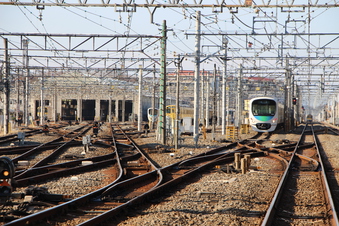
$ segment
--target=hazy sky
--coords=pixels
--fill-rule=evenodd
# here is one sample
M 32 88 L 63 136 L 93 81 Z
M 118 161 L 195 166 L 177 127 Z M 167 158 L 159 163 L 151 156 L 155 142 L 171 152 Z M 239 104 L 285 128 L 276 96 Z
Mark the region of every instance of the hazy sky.
M 221 13 L 212 13 L 212 9 L 193 9 L 188 8 L 182 9 L 176 8 L 156 9 L 154 16 L 154 22 L 152 25 L 150 14 L 146 8 L 137 8 L 137 12 L 133 13 L 116 12 L 114 8 L 112 7 L 48 7 L 41 11 L 32 6 L 12 6 L 0 5 L 0 32 L 41 33 L 64 34 L 129 34 L 152 35 L 160 35 L 161 25 L 165 19 L 169 30 L 168 35 L 168 54 L 175 52 L 181 54 L 189 52 L 194 52 L 194 36 L 185 36 L 185 33 L 191 33 L 195 32 L 195 11 L 200 10 L 202 17 L 202 24 L 201 29 L 203 33 L 214 33 L 227 32 L 232 33 L 237 32 L 250 34 L 252 29 L 253 17 L 258 16 L 264 18 L 268 21 L 278 20 L 278 23 L 271 22 L 259 23 L 255 23 L 255 32 L 260 33 L 280 33 L 285 32 L 285 21 L 289 18 L 296 21 L 307 20 L 307 8 L 305 12 L 297 13 L 282 13 L 279 8 L 264 8 L 257 11 L 251 8 L 240 8 L 238 12 L 234 16 L 226 9 Z M 313 8 L 311 15 L 311 32 L 321 32 L 326 33 L 339 32 L 339 8 Z M 302 22 L 292 22 L 287 24 L 289 32 L 308 32 L 308 25 Z M 207 36 L 202 38 L 201 45 L 221 45 L 222 36 Z M 229 40 L 229 48 L 238 48 L 243 37 L 238 40 Z M 206 47 L 203 51 L 209 51 Z M 211 53 L 216 49 L 210 49 Z M 259 39 L 258 43 L 262 44 Z

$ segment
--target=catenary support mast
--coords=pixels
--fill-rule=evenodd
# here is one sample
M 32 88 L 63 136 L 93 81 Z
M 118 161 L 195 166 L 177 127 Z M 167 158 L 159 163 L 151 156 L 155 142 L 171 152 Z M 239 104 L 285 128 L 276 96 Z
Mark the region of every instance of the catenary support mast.
M 159 88 L 160 86 L 159 108 L 160 112 L 159 117 L 158 129 L 160 137 L 161 142 L 166 145 L 166 49 L 167 31 L 166 20 L 164 20 L 163 23 L 162 31 L 161 48 L 161 60 L 160 77 L 160 81 Z
M 200 34 L 201 30 L 200 26 L 201 26 L 200 20 L 201 15 L 199 10 L 196 13 L 196 30 L 195 51 L 195 64 L 194 85 L 194 139 L 197 141 L 199 138 L 199 90 L 200 70 Z

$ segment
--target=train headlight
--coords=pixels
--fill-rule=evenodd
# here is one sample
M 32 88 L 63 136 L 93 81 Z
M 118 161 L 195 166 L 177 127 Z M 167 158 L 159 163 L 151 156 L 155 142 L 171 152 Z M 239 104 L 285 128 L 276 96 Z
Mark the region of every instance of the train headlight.
M 277 120 L 279 119 L 275 118 L 271 121 L 274 123 L 277 123 Z

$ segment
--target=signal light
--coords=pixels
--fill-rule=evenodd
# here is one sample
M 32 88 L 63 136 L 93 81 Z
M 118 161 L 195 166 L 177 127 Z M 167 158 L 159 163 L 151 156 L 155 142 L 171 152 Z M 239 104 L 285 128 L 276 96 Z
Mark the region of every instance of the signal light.
M 297 101 L 297 98 L 293 98 L 292 101 L 293 105 L 296 105 Z
M 0 179 L 10 179 L 14 176 L 15 172 L 15 168 L 13 163 L 11 159 L 7 157 L 0 157 Z
M 2 172 L 2 174 L 4 177 L 8 177 L 9 175 L 9 171 L 6 170 Z
M 12 192 L 12 188 L 10 184 L 6 181 L 2 181 L 0 184 L 0 197 L 8 197 L 10 196 Z

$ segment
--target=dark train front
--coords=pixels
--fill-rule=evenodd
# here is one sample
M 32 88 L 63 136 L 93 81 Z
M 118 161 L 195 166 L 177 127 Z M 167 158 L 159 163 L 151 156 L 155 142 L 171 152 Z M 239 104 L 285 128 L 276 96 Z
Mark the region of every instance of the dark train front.
M 308 123 L 312 123 L 313 121 L 313 116 L 310 114 L 308 114 L 306 118 L 306 122 Z

